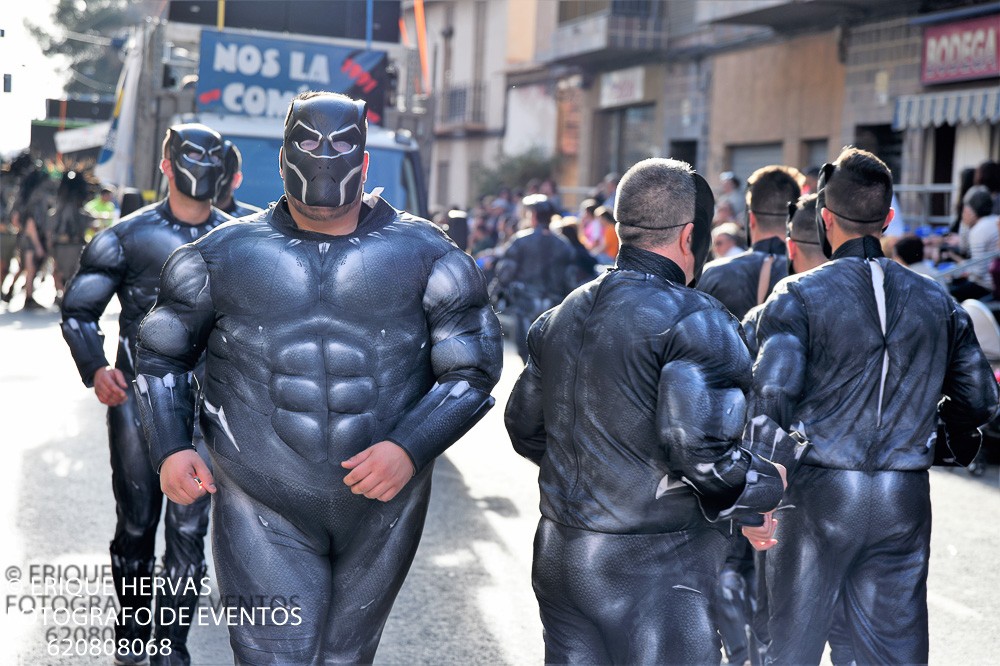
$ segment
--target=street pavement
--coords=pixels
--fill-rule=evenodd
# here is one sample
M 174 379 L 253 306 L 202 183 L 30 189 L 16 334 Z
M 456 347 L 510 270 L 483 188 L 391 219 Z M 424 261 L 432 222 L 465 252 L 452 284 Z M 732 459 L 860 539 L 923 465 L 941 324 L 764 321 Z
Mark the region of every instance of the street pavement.
M 111 607 L 113 595 L 100 581 L 115 523 L 103 407 L 81 383 L 60 333 L 57 310 L 24 312 L 17 299 L 0 310 L 0 410 L 4 458 L 0 470 L 0 561 L 5 610 L 0 622 L 0 664 L 98 664 L 112 661 L 88 640 L 110 636 L 113 613 L 99 614 Z M 421 546 L 386 627 L 376 664 L 540 664 L 543 659 L 541 628 L 530 583 L 531 545 L 539 511 L 535 468 L 512 452 L 502 424 L 503 406 L 522 364 L 508 345 L 503 378 L 494 392 L 498 405 L 436 464 L 432 500 Z M 1000 529 L 1000 471 L 991 465 L 983 477 L 973 478 L 963 471 L 934 471 L 931 478 L 934 518 L 929 587 L 931 664 L 997 664 L 1000 636 L 996 629 L 1000 608 Z M 196 665 L 232 664 L 226 628 L 209 613 L 193 627 L 189 644 Z M 117 334 L 115 307 L 101 320 L 110 359 Z M 209 607 L 219 602 L 214 582 L 203 603 Z M 37 298 L 47 304 L 53 296 L 43 288 Z

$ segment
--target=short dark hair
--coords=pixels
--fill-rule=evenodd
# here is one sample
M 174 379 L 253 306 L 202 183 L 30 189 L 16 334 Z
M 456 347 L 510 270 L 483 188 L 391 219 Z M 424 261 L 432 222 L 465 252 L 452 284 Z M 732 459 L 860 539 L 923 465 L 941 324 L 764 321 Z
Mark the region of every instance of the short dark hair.
M 592 198 L 589 198 L 584 200 L 581 204 L 581 210 L 585 211 L 591 215 L 596 215 L 596 212 L 595 212 L 600 205 L 598 201 Z
M 749 177 L 746 198 L 747 207 L 756 217 L 758 226 L 765 231 L 779 233 L 784 230 L 784 225 L 787 218 L 787 210 L 789 202 L 796 202 L 801 194 L 801 187 L 804 182 L 804 177 L 796 168 L 783 165 L 768 165 L 757 170 Z
M 834 216 L 840 227 L 850 234 L 866 235 L 872 233 L 877 223 L 879 231 L 890 210 L 893 193 L 892 173 L 886 164 L 872 153 L 851 146 L 844 148 L 834 164 L 834 168 L 827 178 L 824 188 L 824 205 Z
M 819 244 L 819 234 L 816 219 L 816 208 L 818 196 L 814 193 L 800 197 L 796 203 L 790 209 L 794 206 L 794 212 L 788 222 L 788 235 L 793 241 Z
M 622 244 L 647 249 L 656 247 L 675 241 L 686 224 L 694 222 L 697 190 L 691 165 L 678 159 L 650 158 L 639 162 L 627 171 L 620 182 L 617 193 L 615 211 L 618 222 L 618 234 Z
M 895 244 L 893 249 L 894 255 L 900 259 L 907 266 L 921 262 L 924 258 L 924 244 L 922 240 L 914 235 L 907 235 L 898 239 Z
M 974 178 L 974 184 L 984 186 L 992 193 L 1000 192 L 1000 163 L 993 161 L 985 161 L 977 167 Z

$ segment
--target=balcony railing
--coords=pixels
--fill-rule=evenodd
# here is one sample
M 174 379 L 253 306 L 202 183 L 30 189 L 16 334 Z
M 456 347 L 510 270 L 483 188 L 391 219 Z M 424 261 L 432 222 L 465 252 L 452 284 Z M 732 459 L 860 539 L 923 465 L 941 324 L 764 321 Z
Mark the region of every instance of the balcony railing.
M 485 129 L 487 124 L 487 86 L 485 82 L 477 82 L 472 84 L 446 88 L 436 95 L 435 130 L 441 131 Z
M 555 63 L 578 64 L 605 59 L 612 59 L 629 54 L 662 52 L 667 49 L 668 41 L 665 16 L 654 8 L 650 15 L 642 15 L 638 12 L 626 12 L 616 4 L 612 9 L 588 15 L 559 24 L 553 37 L 551 49 L 539 53 L 539 60 Z

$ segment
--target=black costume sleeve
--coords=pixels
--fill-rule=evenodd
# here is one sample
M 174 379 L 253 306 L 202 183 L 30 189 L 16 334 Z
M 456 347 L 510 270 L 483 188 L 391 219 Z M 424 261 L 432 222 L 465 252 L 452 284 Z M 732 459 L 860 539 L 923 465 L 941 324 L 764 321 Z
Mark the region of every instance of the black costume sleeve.
M 711 521 L 734 518 L 760 519 L 755 515 L 774 509 L 782 498 L 783 488 L 777 469 L 766 460 L 740 447 L 746 413 L 744 393 L 750 382 L 751 360 L 733 317 L 720 309 L 712 308 L 695 312 L 678 323 L 669 337 L 659 380 L 656 420 L 658 432 L 671 472 L 696 490 L 704 515 Z
M 387 438 L 402 447 L 411 458 L 418 472 L 466 433 L 495 404 L 490 392 L 499 379 L 502 362 L 502 342 L 498 320 L 490 307 L 484 278 L 472 259 L 462 251 L 454 249 L 441 256 L 432 267 L 423 300 L 431 341 L 431 365 L 438 382 L 399 422 Z
M 757 318 L 756 340 L 759 351 L 753 375 L 753 382 L 748 411 L 749 419 L 763 415 L 769 418 L 785 431 L 789 431 L 797 404 L 804 392 L 807 356 L 808 334 L 808 321 L 805 305 L 790 288 L 779 293 L 768 300 Z
M 545 453 L 547 444 L 543 410 L 542 381 L 539 352 L 545 325 L 552 311 L 550 310 L 539 317 L 530 328 L 527 341 L 529 353 L 527 364 L 517 380 L 510 396 L 505 411 L 505 425 L 515 451 L 520 455 L 539 465 Z
M 92 388 L 94 374 L 108 364 L 103 347 L 104 335 L 97 323 L 122 281 L 126 267 L 124 252 L 118 236 L 109 228 L 96 235 L 82 253 L 79 269 L 65 290 L 61 310 L 62 317 L 61 328 L 84 384 Z
M 991 369 L 975 337 L 969 314 L 955 303 L 949 323 L 950 343 L 948 368 L 943 389 L 944 396 L 938 407 L 940 422 L 935 448 L 935 464 L 968 466 L 974 461 L 980 449 L 982 437 L 979 427 L 989 421 L 997 413 L 998 393 L 997 384 Z
M 968 313 L 956 304 L 950 322 L 951 331 L 948 368 L 943 389 L 944 395 L 948 398 L 941 407 L 940 415 L 950 430 L 974 429 L 989 421 L 996 414 L 998 399 L 997 384 L 988 362 L 979 345 Z
M 207 266 L 198 250 L 189 244 L 174 252 L 163 268 L 160 291 L 155 305 L 140 326 L 137 344 L 137 404 L 148 443 L 151 463 L 156 470 L 170 454 L 188 448 L 193 448 L 192 439 L 194 400 L 190 373 L 195 367 L 206 345 L 214 320 Z

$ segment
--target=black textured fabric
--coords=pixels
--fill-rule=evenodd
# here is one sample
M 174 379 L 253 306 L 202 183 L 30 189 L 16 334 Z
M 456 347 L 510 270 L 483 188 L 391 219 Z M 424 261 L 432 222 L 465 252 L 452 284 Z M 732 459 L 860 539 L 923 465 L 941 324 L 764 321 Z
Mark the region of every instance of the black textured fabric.
M 744 390 L 750 377 L 750 360 L 734 319 L 713 299 L 683 285 L 684 275 L 672 261 L 633 247 L 620 253 L 616 269 L 578 289 L 533 324 L 529 337 L 530 357 L 510 396 L 504 420 L 516 452 L 538 463 L 542 519 L 536 539 L 534 581 L 545 629 L 547 661 L 558 663 L 705 663 L 718 656 L 718 642 L 708 610 L 715 579 L 728 550 L 730 523 L 709 523 L 710 519 L 752 517 L 777 505 L 783 488 L 773 465 L 739 447 L 745 420 Z
M 771 645 L 767 653 L 767 664 L 819 664 L 828 638 L 839 653 L 851 645 L 857 664 L 926 664 L 928 660 L 928 635 L 926 591 L 931 524 L 928 472 L 924 471 L 866 472 L 817 468 L 803 465 L 788 490 L 785 502 L 789 507 L 778 511 L 778 543 L 765 555 Z M 831 635 L 837 613 L 843 613 L 843 624 Z
M 178 251 L 165 266 L 160 298 L 139 330 L 139 370 L 151 382 L 187 372 L 203 349 L 207 349 L 202 423 L 217 472 L 213 535 L 221 594 L 296 597 L 304 620 L 300 627 L 231 626 L 232 642 L 240 663 L 294 663 L 370 661 L 392 602 L 416 549 L 430 492 L 431 460 L 484 413 L 500 373 L 502 352 L 499 324 L 488 303 L 485 281 L 476 264 L 434 225 L 393 209 L 381 199 L 367 198 L 355 233 L 335 237 L 296 228 L 283 198 L 263 215 L 246 218 Z M 387 438 L 406 449 L 419 473 L 387 504 L 350 493 L 340 462 Z M 152 452 L 175 449 L 185 427 L 181 414 L 174 424 L 149 433 Z M 150 391 L 151 402 L 142 404 L 160 418 L 171 413 L 160 392 Z
M 770 255 L 776 259 L 772 264 L 768 287 L 769 293 L 781 279 L 787 276 L 786 247 L 784 241 L 779 238 L 769 238 L 756 243 L 748 250 L 736 256 L 718 259 L 707 264 L 697 285 L 698 289 L 713 296 L 725 305 L 734 316 L 742 320 L 749 310 L 758 304 L 758 290 L 760 275 L 764 261 Z
M 179 247 L 201 237 L 230 218 L 215 208 L 202 224 L 190 225 L 176 220 L 165 200 L 139 210 L 123 219 L 117 224 L 97 234 L 83 252 L 78 271 L 66 288 L 61 308 L 63 333 L 85 385 L 92 386 L 93 375 L 99 369 L 108 365 L 103 349 L 103 337 L 97 324 L 112 297 L 117 295 L 121 305 L 118 353 L 115 365 L 131 379 L 134 375 L 135 339 L 141 320 L 152 307 L 158 293 L 160 272 L 171 253 Z
M 252 215 L 263 211 L 262 209 L 256 206 L 238 201 L 234 197 L 228 206 L 224 207 L 222 210 L 226 213 L 234 218 L 240 218 Z
M 968 316 L 943 287 L 882 256 L 874 259 L 884 276 L 886 334 L 882 333 L 871 262 L 863 258 L 877 247 L 858 238 L 838 248 L 838 259 L 783 281 L 758 315 L 757 338 L 759 349 L 749 416 L 766 415 L 786 429 L 796 429 L 813 444 L 805 462 L 828 468 L 867 470 L 924 470 L 932 466 L 940 400 L 944 394 L 951 399 L 940 415 L 953 427 L 975 428 L 988 421 L 997 409 L 997 384 L 976 339 Z M 887 368 L 883 385 L 883 364 L 887 354 Z
M 103 351 L 103 335 L 97 323 L 114 294 L 121 303 L 120 334 L 116 364 L 129 383 L 134 379 L 135 340 L 139 323 L 154 303 L 158 291 L 160 270 L 170 254 L 181 245 L 200 237 L 230 218 L 214 208 L 205 223 L 190 226 L 175 219 L 166 200 L 135 212 L 116 225 L 99 233 L 84 250 L 78 272 L 67 286 L 62 305 L 62 330 L 85 385 L 92 386 L 95 372 L 108 364 Z M 113 490 L 116 504 L 117 524 L 110 550 L 120 607 L 149 608 L 153 598 L 125 590 L 124 583 L 137 590 L 136 576 L 148 576 L 154 559 L 155 537 L 164 501 L 156 473 L 149 463 L 147 443 L 140 426 L 134 393 L 127 389 L 127 402 L 108 409 L 108 427 Z M 205 566 L 204 539 L 207 530 L 209 502 L 207 497 L 187 507 L 168 502 L 165 514 L 165 541 L 164 570 L 192 577 Z M 134 609 L 128 622 L 116 624 L 116 638 L 149 638 L 151 627 L 136 624 Z M 186 658 L 185 634 L 166 635 L 170 628 L 157 627 L 157 638 L 171 638 L 178 658 Z M 199 429 L 189 433 L 184 447 L 203 446 Z M 160 597 L 156 603 L 163 607 L 191 601 Z M 184 397 L 186 409 L 193 410 L 193 398 Z
M 506 248 L 497 266 L 497 285 L 518 325 L 514 335 L 521 360 L 527 362 L 527 334 L 531 324 L 540 314 L 560 302 L 576 285 L 574 268 L 576 259 L 574 250 L 561 234 L 554 233 L 545 227 L 518 232 Z
M 955 431 L 970 431 L 990 419 L 997 408 L 997 383 L 972 331 L 970 319 L 941 286 L 883 257 L 876 238 L 866 237 L 844 242 L 829 263 L 782 281 L 767 302 L 744 321 L 750 342 L 759 346 L 748 414 L 763 416 L 811 441 L 801 470 L 790 475 L 790 486 L 779 516 L 778 543 L 766 556 L 770 636 L 769 664 L 817 664 L 828 636 L 840 657 L 852 642 L 857 663 L 925 663 L 927 658 L 926 584 L 930 515 L 927 470 L 933 462 L 939 417 Z M 830 634 L 836 612 L 844 612 L 843 627 Z M 937 408 L 943 394 L 949 398 L 946 408 Z
M 696 528 L 661 534 L 608 534 L 566 527 L 543 517 L 536 532 L 532 573 L 533 585 L 538 601 L 545 637 L 545 664 L 717 664 L 720 660 L 719 638 L 709 609 L 715 580 L 731 539 L 719 530 Z

